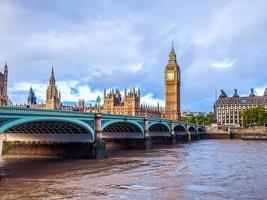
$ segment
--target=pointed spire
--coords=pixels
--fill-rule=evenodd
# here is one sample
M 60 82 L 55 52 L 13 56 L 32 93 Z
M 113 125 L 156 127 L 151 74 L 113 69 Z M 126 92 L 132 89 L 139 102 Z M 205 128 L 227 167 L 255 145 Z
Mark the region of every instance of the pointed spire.
M 176 63 L 176 54 L 174 48 L 173 42 L 172 40 L 172 45 L 171 50 L 169 54 L 169 61 L 175 61 Z
M 55 85 L 55 79 L 53 65 L 52 68 L 50 78 L 50 82 L 49 80 L 50 84 L 51 85 Z
M 173 41 L 172 40 L 172 45 L 170 54 L 175 54 Z
M 6 63 L 5 61 L 4 72 L 5 73 L 9 72 L 8 71 L 7 61 Z
M 32 87 L 31 85 L 30 90 L 29 92 L 32 93 L 33 91 Z

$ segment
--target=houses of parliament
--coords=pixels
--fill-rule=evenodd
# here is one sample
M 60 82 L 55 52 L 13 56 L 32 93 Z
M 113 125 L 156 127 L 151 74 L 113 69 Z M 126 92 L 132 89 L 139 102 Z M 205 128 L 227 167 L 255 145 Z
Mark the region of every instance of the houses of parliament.
M 84 100 L 79 100 L 78 105 L 70 107 L 61 105 L 61 95 L 57 88 L 56 83 L 53 66 L 51 73 L 46 93 L 46 104 L 37 104 L 35 95 L 31 87 L 29 93 L 27 100 L 27 107 L 34 108 L 50 109 L 75 110 L 85 112 L 99 112 L 124 115 L 140 116 L 144 116 L 162 118 L 173 120 L 180 120 L 180 92 L 181 76 L 180 69 L 177 63 L 175 51 L 172 45 L 172 47 L 169 56 L 168 62 L 165 68 L 164 78 L 165 80 L 165 108 L 161 108 L 158 104 L 157 106 L 142 105 L 140 99 L 141 101 L 140 89 L 125 90 L 123 95 L 118 89 L 113 89 L 109 91 L 104 90 L 104 100 L 103 105 L 86 106 Z M 8 105 L 7 86 L 7 63 L 4 68 L 4 73 L 0 73 L 0 101 L 2 107 Z

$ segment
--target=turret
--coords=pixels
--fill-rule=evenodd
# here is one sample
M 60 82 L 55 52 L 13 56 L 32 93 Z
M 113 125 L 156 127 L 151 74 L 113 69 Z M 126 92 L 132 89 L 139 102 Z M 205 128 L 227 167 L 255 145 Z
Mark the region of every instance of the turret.
M 254 89 L 252 87 L 251 90 L 249 97 L 254 97 L 255 96 L 254 91 Z
M 238 92 L 237 94 L 237 89 L 234 89 L 234 93 L 233 97 L 239 97 Z
M 219 97 L 219 98 L 223 98 L 227 97 L 227 94 L 225 93 L 223 89 L 221 89 L 221 93 Z
M 38 102 L 36 102 L 36 97 L 34 92 L 31 86 L 30 88 L 27 100 L 28 105 L 34 105 Z
M 60 100 L 61 102 L 61 95 L 57 88 L 55 84 L 55 78 L 53 66 L 52 67 L 51 73 L 50 75 L 49 84 L 47 88 L 46 95 L 46 108 L 49 109 L 60 109 L 61 105 Z

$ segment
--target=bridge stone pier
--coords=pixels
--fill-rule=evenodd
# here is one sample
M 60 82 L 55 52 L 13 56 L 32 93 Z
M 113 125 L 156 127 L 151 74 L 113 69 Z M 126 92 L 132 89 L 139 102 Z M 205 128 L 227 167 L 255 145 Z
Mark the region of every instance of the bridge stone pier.
M 201 128 L 193 124 L 188 124 L 181 121 L 172 121 L 164 119 L 150 118 L 142 116 L 132 116 L 118 115 L 99 113 L 75 112 L 52 110 L 47 110 L 24 108 L 0 107 L 0 153 L 6 154 L 27 155 L 36 155 L 55 156 L 77 158 L 97 158 L 95 159 L 107 158 L 107 149 L 117 148 L 138 149 L 150 149 L 153 145 L 162 144 L 176 144 L 176 142 L 200 139 Z

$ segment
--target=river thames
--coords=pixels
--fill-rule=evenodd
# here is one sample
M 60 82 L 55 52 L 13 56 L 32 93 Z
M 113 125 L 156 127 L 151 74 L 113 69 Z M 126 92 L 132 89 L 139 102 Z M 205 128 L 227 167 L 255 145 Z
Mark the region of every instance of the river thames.
M 203 140 L 185 144 L 179 144 L 175 147 L 163 147 L 147 151 L 123 151 L 113 152 L 108 160 L 65 160 L 48 158 L 2 157 L 0 161 L 2 168 L 1 172 L 3 177 L 0 183 L 0 200 L 11 199 L 201 199 L 205 200 L 212 199 L 267 199 L 267 142 L 259 141 L 225 140 Z

